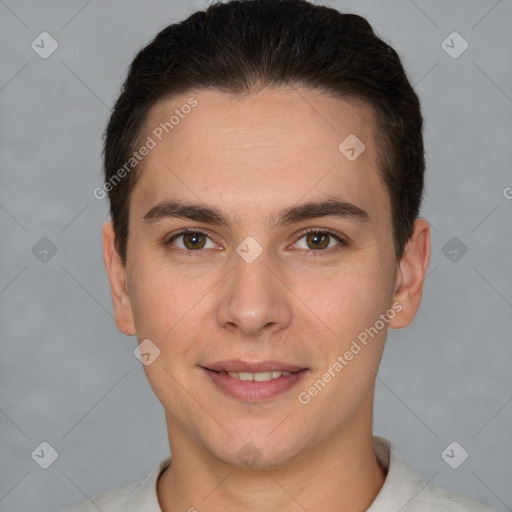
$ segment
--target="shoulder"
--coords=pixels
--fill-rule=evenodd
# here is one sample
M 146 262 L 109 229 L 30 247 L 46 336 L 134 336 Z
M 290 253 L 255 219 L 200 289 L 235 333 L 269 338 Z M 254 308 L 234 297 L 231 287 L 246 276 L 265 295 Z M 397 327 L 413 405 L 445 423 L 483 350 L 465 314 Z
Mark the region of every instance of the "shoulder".
M 415 512 L 424 512 L 434 510 L 442 512 L 495 512 L 497 511 L 467 497 L 444 489 L 430 483 L 425 488 L 424 492 L 419 494 L 417 498 L 414 502 L 414 506 L 405 509 L 406 511 Z
M 438 512 L 495 512 L 494 510 L 480 503 L 462 495 L 449 491 L 435 485 L 422 477 L 400 457 L 392 443 L 385 439 L 374 436 L 374 446 L 376 455 L 379 461 L 387 471 L 386 479 L 379 493 L 367 512 L 382 512 L 392 510 L 399 510 L 403 512 L 430 512 L 434 510 Z
M 88 500 L 82 502 L 68 510 L 65 512 L 98 512 L 98 508 L 103 512 L 118 512 L 126 510 L 126 504 L 137 491 L 142 481 L 142 480 L 103 493 L 95 496 Z
M 149 475 L 145 478 L 97 495 L 65 511 L 66 512 L 98 512 L 99 509 L 103 512 L 161 512 L 158 500 L 156 484 L 161 473 L 170 463 L 170 457 L 159 462 L 153 469 Z

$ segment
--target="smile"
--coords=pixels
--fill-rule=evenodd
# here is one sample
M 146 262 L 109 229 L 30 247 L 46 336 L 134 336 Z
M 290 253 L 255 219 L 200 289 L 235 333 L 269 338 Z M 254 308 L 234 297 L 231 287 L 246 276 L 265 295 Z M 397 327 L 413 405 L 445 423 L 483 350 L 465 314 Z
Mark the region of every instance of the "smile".
M 200 368 L 217 390 L 230 397 L 247 402 L 257 402 L 268 401 L 275 398 L 296 386 L 304 377 L 310 373 L 308 368 L 302 368 L 298 366 L 276 361 L 272 362 L 248 363 L 238 361 L 226 361 L 213 364 Z
M 260 372 L 256 373 L 244 372 L 218 372 L 221 373 L 227 374 L 232 378 L 244 381 L 254 381 L 261 382 L 276 379 L 282 376 L 286 376 L 291 375 L 291 372 L 283 371 L 273 371 L 271 372 Z

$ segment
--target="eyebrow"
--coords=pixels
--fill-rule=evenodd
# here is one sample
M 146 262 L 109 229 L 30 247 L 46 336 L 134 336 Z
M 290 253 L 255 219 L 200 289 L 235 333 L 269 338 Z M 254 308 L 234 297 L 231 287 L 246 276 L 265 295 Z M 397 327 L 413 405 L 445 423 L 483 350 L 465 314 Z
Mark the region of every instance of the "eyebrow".
M 370 216 L 366 211 L 354 204 L 337 198 L 330 198 L 322 201 L 314 201 L 285 208 L 278 212 L 277 216 L 271 216 L 271 223 L 272 227 L 284 226 L 306 220 L 329 216 L 352 220 L 362 223 L 370 222 Z M 174 200 L 164 200 L 151 208 L 143 217 L 144 223 L 150 224 L 169 218 L 181 218 L 226 227 L 230 226 L 229 218 L 218 209 L 207 205 Z

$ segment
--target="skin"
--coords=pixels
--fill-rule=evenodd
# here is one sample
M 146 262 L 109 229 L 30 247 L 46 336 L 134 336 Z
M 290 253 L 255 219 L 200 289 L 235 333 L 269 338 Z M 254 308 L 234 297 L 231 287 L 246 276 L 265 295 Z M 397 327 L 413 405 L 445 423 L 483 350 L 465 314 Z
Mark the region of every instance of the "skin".
M 144 367 L 150 385 L 164 407 L 173 463 L 158 480 L 158 496 L 163 512 L 183 510 L 306 511 L 367 510 L 382 486 L 386 475 L 376 459 L 372 444 L 372 414 L 375 380 L 388 328 L 402 328 L 412 321 L 419 306 L 430 253 L 430 236 L 427 222 L 419 218 L 400 262 L 394 256 L 390 201 L 377 167 L 377 153 L 373 136 L 375 121 L 371 106 L 358 101 L 346 101 L 312 89 L 279 87 L 237 98 L 212 90 L 195 91 L 155 104 L 146 121 L 146 135 L 191 97 L 199 103 L 143 160 L 143 172 L 131 195 L 126 268 L 116 249 L 111 221 L 103 226 L 104 258 L 110 281 L 116 324 L 123 333 L 151 340 L 162 351 L 152 364 Z M 271 400 L 255 403 L 233 399 L 217 389 L 199 366 L 227 359 L 241 359 L 252 362 L 274 359 L 309 368 L 309 375 L 296 387 Z M 327 215 L 272 228 L 272 220 L 282 208 L 333 197 L 352 203 L 367 212 L 367 220 Z M 308 389 L 348 349 L 356 336 L 377 321 L 396 302 L 402 309 L 306 406 L 297 401 L 297 393 Z M 149 222 L 142 218 L 153 206 L 169 198 L 215 206 L 231 221 L 227 227 L 175 217 Z M 337 147 L 350 134 L 355 134 L 367 147 L 355 161 L 349 161 Z M 164 245 L 180 228 L 197 228 L 206 233 L 204 249 L 191 249 L 190 238 L 178 237 L 169 245 Z M 256 239 L 263 251 L 253 263 L 246 263 L 235 250 L 248 235 Z M 346 244 L 329 237 L 327 248 L 319 249 L 303 231 L 308 228 L 339 233 Z M 249 442 L 260 458 L 248 468 L 237 453 Z

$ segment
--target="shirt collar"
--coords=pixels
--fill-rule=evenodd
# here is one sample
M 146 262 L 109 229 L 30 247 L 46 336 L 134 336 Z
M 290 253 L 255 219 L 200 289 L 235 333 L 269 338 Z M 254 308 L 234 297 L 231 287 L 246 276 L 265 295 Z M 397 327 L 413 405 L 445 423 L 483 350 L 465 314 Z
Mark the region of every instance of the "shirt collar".
M 429 482 L 425 480 L 399 456 L 397 450 L 391 442 L 378 436 L 373 437 L 374 450 L 377 458 L 387 473 L 385 481 L 380 491 L 366 512 L 379 512 L 393 510 L 407 510 L 406 508 L 424 488 L 428 486 Z

